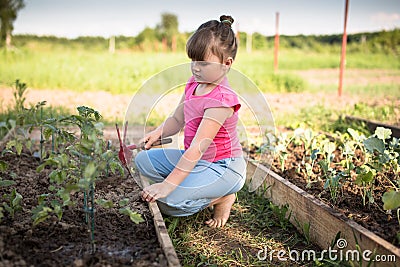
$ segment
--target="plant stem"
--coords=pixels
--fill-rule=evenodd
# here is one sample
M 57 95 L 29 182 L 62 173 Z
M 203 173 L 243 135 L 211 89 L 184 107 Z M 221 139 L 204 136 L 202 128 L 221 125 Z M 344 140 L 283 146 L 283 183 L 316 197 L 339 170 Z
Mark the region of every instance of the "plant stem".
M 43 128 L 42 124 L 43 118 L 43 109 L 41 106 L 40 115 L 40 120 L 41 124 L 40 131 L 40 152 L 39 154 L 40 158 L 40 162 L 42 162 L 43 158 L 43 141 L 44 143 L 43 134 Z
M 94 253 L 96 249 L 95 246 L 94 232 L 95 230 L 95 221 L 94 214 L 95 210 L 94 205 L 94 189 L 93 182 L 91 182 L 90 187 L 90 191 L 91 202 L 90 209 L 91 227 L 91 237 L 92 253 Z
M 109 174 L 109 163 L 107 160 L 106 171 L 106 175 L 108 178 Z M 108 140 L 107 143 L 107 150 L 110 150 L 111 146 L 111 140 Z
M 55 154 L 55 134 L 53 130 L 52 132 L 52 136 L 51 134 L 52 138 L 52 154 Z M 53 118 L 52 112 L 51 114 L 51 118 Z

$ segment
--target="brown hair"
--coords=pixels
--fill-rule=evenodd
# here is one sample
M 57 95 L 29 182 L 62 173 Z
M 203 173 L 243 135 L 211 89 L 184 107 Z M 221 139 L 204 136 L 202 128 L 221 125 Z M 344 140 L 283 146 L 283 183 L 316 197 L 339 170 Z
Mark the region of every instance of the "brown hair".
M 238 47 L 236 38 L 231 26 L 234 20 L 231 16 L 224 15 L 220 16 L 220 21 L 215 20 L 211 20 L 202 24 L 189 39 L 186 45 L 186 52 L 190 59 L 197 61 L 203 61 L 208 54 L 211 53 L 218 57 L 222 64 L 225 58 L 231 57 L 235 59 L 237 48 Z

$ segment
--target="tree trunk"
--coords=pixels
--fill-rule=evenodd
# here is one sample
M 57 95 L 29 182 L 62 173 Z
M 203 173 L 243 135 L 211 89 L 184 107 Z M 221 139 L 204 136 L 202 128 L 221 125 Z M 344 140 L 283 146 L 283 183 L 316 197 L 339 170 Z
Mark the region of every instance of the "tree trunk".
M 11 36 L 11 32 L 10 30 L 6 30 L 6 37 L 5 42 L 6 48 L 7 50 L 11 48 L 11 42 L 12 38 Z
M 109 53 L 114 54 L 115 52 L 115 36 L 111 36 L 109 40 Z

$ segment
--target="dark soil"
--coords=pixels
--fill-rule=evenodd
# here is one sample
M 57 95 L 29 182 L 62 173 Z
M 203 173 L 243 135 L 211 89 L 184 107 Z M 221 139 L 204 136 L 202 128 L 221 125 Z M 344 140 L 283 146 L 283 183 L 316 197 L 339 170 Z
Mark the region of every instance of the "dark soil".
M 146 221 L 138 224 L 133 223 L 128 216 L 120 214 L 117 208 L 106 209 L 96 205 L 95 220 L 95 232 L 96 250 L 93 254 L 88 227 L 85 221 L 85 216 L 81 204 L 83 197 L 79 192 L 74 195 L 78 204 L 65 210 L 61 222 L 55 217 L 47 220 L 33 227 L 31 210 L 37 203 L 38 195 L 49 192 L 48 170 L 37 173 L 36 168 L 39 164 L 38 160 L 27 154 L 19 156 L 7 154 L 0 157 L 0 159 L 8 162 L 9 167 L 6 172 L 0 172 L 1 179 L 14 180 L 17 184 L 16 189 L 23 197 L 22 210 L 16 213 L 14 219 L 4 210 L 5 216 L 0 223 L 0 266 L 140 266 L 167 266 L 167 262 L 158 242 L 151 214 L 146 203 L 139 198 L 140 189 L 131 178 L 120 175 L 105 177 L 96 183 L 95 197 L 111 200 L 115 203 L 124 198 L 130 198 L 129 208 L 141 214 Z M 10 187 L 1 187 L 0 191 L 1 195 L 11 192 Z
M 390 185 L 388 181 L 379 177 L 375 178 L 374 191 L 374 196 L 375 202 L 369 205 L 367 198 L 367 203 L 364 207 L 361 192 L 361 188 L 354 184 L 354 176 L 350 180 L 342 181 L 339 193 L 336 202 L 333 201 L 328 190 L 324 188 L 325 179 L 314 179 L 312 183 L 307 187 L 308 181 L 304 166 L 302 166 L 302 161 L 304 153 L 304 149 L 303 145 L 297 146 L 291 143 L 288 148 L 288 156 L 284 163 L 285 169 L 282 173 L 280 164 L 276 159 L 272 164 L 272 170 L 295 185 L 314 196 L 359 224 L 382 238 L 395 245 L 400 247 L 400 241 L 397 236 L 400 231 L 399 223 L 395 212 L 392 214 L 387 213 L 383 208 L 382 196 Z M 318 164 L 315 164 L 313 170 L 315 177 L 323 178 L 323 174 Z M 340 168 L 339 163 L 342 159 L 337 151 L 333 162 L 332 167 Z M 250 157 L 257 159 L 258 155 L 254 152 L 258 149 L 254 146 L 250 152 Z M 357 161 L 353 163 L 357 166 Z M 358 158 L 360 162 L 363 160 Z

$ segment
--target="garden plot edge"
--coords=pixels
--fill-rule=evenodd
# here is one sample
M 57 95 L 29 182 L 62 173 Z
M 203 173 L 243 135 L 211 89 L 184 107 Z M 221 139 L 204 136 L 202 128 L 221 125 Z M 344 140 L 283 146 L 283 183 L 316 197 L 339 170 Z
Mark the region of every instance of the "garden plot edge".
M 311 242 L 318 245 L 322 249 L 328 249 L 339 232 L 341 233 L 340 237 L 346 240 L 347 244 L 343 250 L 357 250 L 357 243 L 359 246 L 359 250 L 363 252 L 368 250 L 375 254 L 369 255 L 370 259 L 375 255 L 382 255 L 395 257 L 395 262 L 375 262 L 372 266 L 386 267 L 399 266 L 395 264 L 400 262 L 400 249 L 375 234 L 353 221 L 347 218 L 324 203 L 277 174 L 260 163 L 247 159 L 247 183 L 254 177 L 265 179 L 263 183 L 256 192 L 262 194 L 267 198 L 275 205 L 282 206 L 287 204 L 291 213 L 290 221 L 299 231 L 303 233 L 303 226 L 309 223 L 309 237 Z

